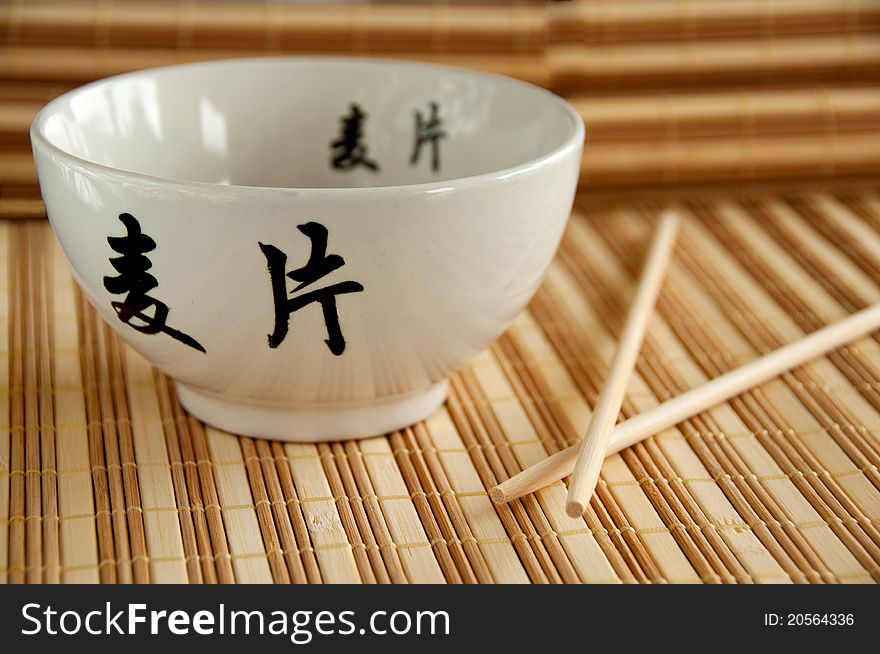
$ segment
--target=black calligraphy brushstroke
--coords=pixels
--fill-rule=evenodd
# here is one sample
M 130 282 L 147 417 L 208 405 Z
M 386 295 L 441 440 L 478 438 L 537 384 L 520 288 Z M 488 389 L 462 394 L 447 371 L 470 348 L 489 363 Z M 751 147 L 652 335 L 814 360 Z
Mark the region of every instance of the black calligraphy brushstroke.
M 423 118 L 421 111 L 415 110 L 415 117 L 416 125 L 415 129 L 416 135 L 414 147 L 410 160 L 410 165 L 414 166 L 418 163 L 423 145 L 430 142 L 432 151 L 431 158 L 432 171 L 436 172 L 440 170 L 439 139 L 449 136 L 442 128 L 443 120 L 438 116 L 439 106 L 437 102 L 431 101 L 430 105 L 430 114 L 427 120 Z
M 356 103 L 351 103 L 349 114 L 340 118 L 342 133 L 340 137 L 330 143 L 333 152 L 331 163 L 333 168 L 341 170 L 352 170 L 356 165 L 361 165 L 375 172 L 380 171 L 377 163 L 367 158 L 367 148 L 362 142 L 362 125 L 367 116 Z
M 314 222 L 310 222 L 297 227 L 300 232 L 311 239 L 311 250 L 309 259 L 306 265 L 286 274 L 291 280 L 301 282 L 292 292 L 296 292 L 344 265 L 344 260 L 341 256 L 334 254 L 326 255 L 328 236 L 326 227 Z
M 127 294 L 123 301 L 112 301 L 111 306 L 121 321 L 138 331 L 145 334 L 164 333 L 194 349 L 205 352 L 204 347 L 189 335 L 170 327 L 166 323 L 169 312 L 167 305 L 149 296 L 148 292 L 158 287 L 158 282 L 154 276 L 147 272 L 152 266 L 152 261 L 144 254 L 156 249 L 156 242 L 150 237 L 142 232 L 138 220 L 130 213 L 122 213 L 118 217 L 128 231 L 125 237 L 107 237 L 110 247 L 122 256 L 109 259 L 110 263 L 119 274 L 114 277 L 105 275 L 103 282 L 105 289 L 113 295 Z M 147 312 L 150 308 L 154 309 L 151 315 Z
M 315 301 L 321 305 L 328 338 L 324 340 L 333 355 L 338 356 L 344 352 L 346 344 L 341 330 L 336 303 L 336 296 L 364 291 L 364 287 L 358 282 L 344 281 L 288 298 L 286 277 L 301 283 L 291 291 L 292 295 L 344 265 L 344 258 L 335 254 L 326 255 L 328 235 L 327 229 L 319 223 L 311 222 L 298 226 L 299 231 L 311 240 L 311 251 L 307 263 L 302 267 L 285 274 L 287 255 L 275 246 L 257 242 L 266 259 L 271 282 L 275 316 L 273 332 L 267 336 L 270 348 L 277 348 L 288 335 L 290 315 Z

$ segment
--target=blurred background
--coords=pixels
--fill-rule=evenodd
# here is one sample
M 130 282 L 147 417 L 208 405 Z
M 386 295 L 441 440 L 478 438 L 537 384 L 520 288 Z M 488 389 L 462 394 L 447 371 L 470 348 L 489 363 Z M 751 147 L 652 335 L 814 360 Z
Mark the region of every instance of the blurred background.
M 27 135 L 28 124 L 39 108 L 55 95 L 91 80 L 135 69 L 208 59 L 277 54 L 349 54 L 425 60 L 498 72 L 542 85 L 570 99 L 585 118 L 588 134 L 581 181 L 593 196 L 695 192 L 723 187 L 818 186 L 870 179 L 880 170 L 880 0 L 593 0 L 545 1 L 443 0 L 424 2 L 313 2 L 218 0 L 5 0 L 0 3 L 0 153 L 0 216 L 26 216 L 42 214 Z

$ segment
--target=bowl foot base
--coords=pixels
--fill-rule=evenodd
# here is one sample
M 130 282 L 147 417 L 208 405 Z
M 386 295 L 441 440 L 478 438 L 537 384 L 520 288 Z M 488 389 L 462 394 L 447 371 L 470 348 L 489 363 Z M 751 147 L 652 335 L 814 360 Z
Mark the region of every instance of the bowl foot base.
M 315 408 L 274 406 L 232 401 L 177 383 L 179 401 L 189 413 L 207 424 L 232 433 L 260 438 L 298 442 L 330 441 L 381 435 L 423 420 L 436 411 L 445 401 L 448 391 L 448 381 L 444 380 L 421 392 L 394 397 L 373 403 L 350 407 L 341 406 L 336 408 L 320 407 Z

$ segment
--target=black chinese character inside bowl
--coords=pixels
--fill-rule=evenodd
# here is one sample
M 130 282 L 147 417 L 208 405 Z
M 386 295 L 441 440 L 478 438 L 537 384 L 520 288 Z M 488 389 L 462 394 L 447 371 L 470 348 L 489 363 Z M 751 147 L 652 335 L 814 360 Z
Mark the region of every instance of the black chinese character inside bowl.
M 182 403 L 199 418 L 230 431 L 291 440 L 321 440 L 370 435 L 401 427 L 428 416 L 444 400 L 448 376 L 496 338 L 530 299 L 559 243 L 578 177 L 584 127 L 569 104 L 539 88 L 498 76 L 409 62 L 330 58 L 261 58 L 165 68 L 110 78 L 68 93 L 49 104 L 35 119 L 31 132 L 43 196 L 53 226 L 79 283 L 97 310 L 134 347 L 177 381 Z

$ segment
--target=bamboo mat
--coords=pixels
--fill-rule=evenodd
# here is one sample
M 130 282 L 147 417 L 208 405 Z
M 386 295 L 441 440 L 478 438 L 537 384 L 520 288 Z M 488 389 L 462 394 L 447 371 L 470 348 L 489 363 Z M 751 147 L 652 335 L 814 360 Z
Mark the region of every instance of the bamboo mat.
M 12 582 L 550 582 L 863 583 L 880 581 L 880 333 L 867 337 L 608 459 L 589 511 L 581 520 L 565 516 L 563 486 L 559 483 L 504 507 L 493 507 L 485 489 L 575 440 L 587 424 L 627 309 L 656 208 L 649 202 L 589 204 L 581 198 L 545 284 L 508 332 L 453 379 L 450 399 L 431 419 L 398 433 L 339 444 L 285 444 L 235 436 L 203 425 L 180 409 L 172 382 L 122 343 L 82 300 L 46 221 L 0 221 L 0 351 L 5 360 L 0 373 L 0 546 L 0 580 Z M 857 191 L 720 197 L 689 202 L 683 232 L 624 407 L 628 417 L 880 298 L 880 195 L 875 186 Z

